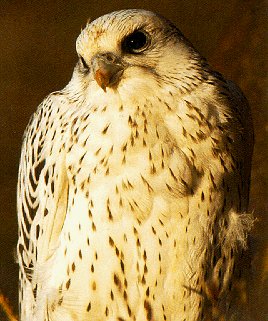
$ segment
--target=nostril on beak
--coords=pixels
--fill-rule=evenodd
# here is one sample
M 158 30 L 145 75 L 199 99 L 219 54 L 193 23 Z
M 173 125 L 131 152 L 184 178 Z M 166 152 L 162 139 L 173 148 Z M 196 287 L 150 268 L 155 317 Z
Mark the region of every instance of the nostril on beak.
M 110 63 L 115 63 L 117 64 L 121 62 L 120 58 L 115 55 L 115 54 L 108 52 L 105 53 L 101 54 L 100 53 L 99 57 L 104 59 L 105 60 Z
M 105 55 L 104 53 L 104 57 L 110 62 L 115 62 L 116 58 L 115 60 L 115 56 L 109 53 L 106 53 Z

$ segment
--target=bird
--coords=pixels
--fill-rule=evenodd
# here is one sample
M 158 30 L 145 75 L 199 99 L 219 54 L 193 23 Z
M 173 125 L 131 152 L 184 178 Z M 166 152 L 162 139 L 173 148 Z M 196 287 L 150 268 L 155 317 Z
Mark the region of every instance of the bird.
M 159 14 L 140 9 L 127 9 L 106 14 L 87 24 L 75 42 L 78 59 L 71 79 L 65 88 L 48 95 L 34 113 L 25 131 L 22 146 L 17 193 L 18 223 L 19 231 L 17 251 L 20 274 L 20 321 L 172 321 L 247 320 L 245 298 L 240 294 L 244 288 L 240 273 L 245 267 L 242 263 L 247 252 L 248 240 L 255 219 L 248 209 L 251 163 L 253 144 L 253 128 L 249 104 L 238 86 L 215 71 L 174 24 Z

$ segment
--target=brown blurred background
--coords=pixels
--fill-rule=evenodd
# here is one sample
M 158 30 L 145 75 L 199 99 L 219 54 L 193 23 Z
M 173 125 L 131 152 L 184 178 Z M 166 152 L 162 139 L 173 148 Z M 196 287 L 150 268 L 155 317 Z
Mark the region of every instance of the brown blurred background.
M 267 244 L 268 234 L 268 194 L 267 190 L 268 176 L 267 158 L 268 154 L 268 114 L 267 73 L 268 62 L 267 48 L 268 2 L 259 0 L 218 0 L 136 1 L 72 0 L 68 1 L 58 0 L 37 1 L 17 0 L 0 0 L 0 150 L 0 290 L 9 300 L 12 306 L 17 310 L 17 266 L 15 262 L 15 251 L 17 235 L 16 208 L 16 186 L 17 172 L 20 154 L 21 138 L 30 116 L 46 95 L 65 86 L 71 77 L 73 67 L 77 59 L 75 51 L 75 40 L 88 18 L 93 19 L 108 12 L 120 9 L 134 7 L 152 10 L 162 14 L 174 22 L 216 69 L 239 84 L 250 102 L 255 126 L 255 149 L 252 176 L 251 209 L 258 219 L 253 235 L 250 249 L 253 257 L 252 265 L 253 273 L 250 301 L 253 321 L 268 320 L 267 268 L 268 262 Z M 0 310 L 0 320 L 7 320 Z

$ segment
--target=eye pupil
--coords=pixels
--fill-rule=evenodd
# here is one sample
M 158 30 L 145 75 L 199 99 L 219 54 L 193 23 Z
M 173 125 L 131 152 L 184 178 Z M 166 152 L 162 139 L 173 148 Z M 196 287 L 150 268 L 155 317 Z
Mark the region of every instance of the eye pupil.
M 139 53 L 146 49 L 146 48 L 148 44 L 148 35 L 141 31 L 135 31 L 135 32 L 126 37 L 124 41 L 123 42 L 123 48 L 126 52 L 133 53 Z

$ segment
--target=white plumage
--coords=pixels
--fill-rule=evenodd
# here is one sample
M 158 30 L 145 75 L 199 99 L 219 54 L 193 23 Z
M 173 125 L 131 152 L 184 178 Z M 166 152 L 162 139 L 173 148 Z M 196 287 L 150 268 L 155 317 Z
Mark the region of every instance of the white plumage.
M 64 90 L 50 94 L 34 114 L 25 133 L 19 174 L 18 197 L 19 238 L 18 247 L 21 287 L 20 297 L 21 321 L 72 321 L 76 320 L 147 321 L 245 320 L 246 316 L 238 308 L 236 280 L 240 265 L 240 256 L 253 220 L 247 212 L 252 142 L 252 125 L 248 106 L 244 97 L 234 85 L 212 70 L 192 46 L 170 22 L 150 12 L 141 10 L 123 10 L 103 16 L 86 26 L 77 40 L 78 62 L 71 81 Z

